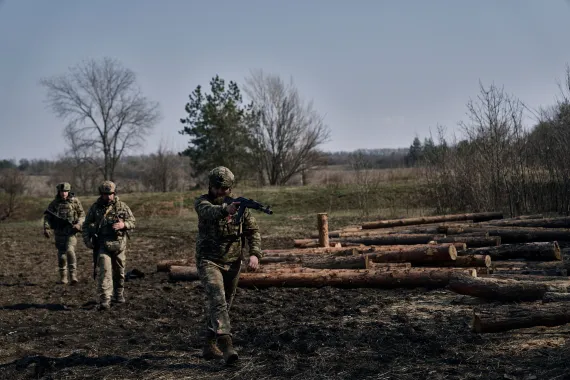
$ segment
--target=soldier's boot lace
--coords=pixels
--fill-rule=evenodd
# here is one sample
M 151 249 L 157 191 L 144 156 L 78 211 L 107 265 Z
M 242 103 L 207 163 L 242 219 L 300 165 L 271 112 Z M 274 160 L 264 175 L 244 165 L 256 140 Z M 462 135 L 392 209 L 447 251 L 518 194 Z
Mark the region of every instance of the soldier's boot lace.
M 238 359 L 238 354 L 234 348 L 233 345 L 232 339 L 230 335 L 223 335 L 218 337 L 218 344 L 223 353 L 223 357 L 227 365 L 231 365 L 235 363 Z
M 204 346 L 202 355 L 205 360 L 219 359 L 223 358 L 223 354 L 217 345 L 216 341 L 215 334 L 210 332 L 206 332 L 206 338 Z

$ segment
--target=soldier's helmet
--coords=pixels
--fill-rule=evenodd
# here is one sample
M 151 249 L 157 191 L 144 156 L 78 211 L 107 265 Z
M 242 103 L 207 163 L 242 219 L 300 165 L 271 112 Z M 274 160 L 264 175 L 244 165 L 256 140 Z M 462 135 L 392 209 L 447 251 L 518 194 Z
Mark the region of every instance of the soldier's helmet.
M 60 191 L 71 191 L 71 184 L 66 182 L 62 182 L 64 183 L 59 183 L 56 187 L 57 190 Z
M 116 190 L 116 186 L 114 182 L 106 180 L 102 182 L 98 189 L 100 194 L 114 194 Z
M 233 187 L 235 180 L 234 174 L 226 167 L 220 166 L 215 168 L 210 171 L 208 176 L 209 180 L 209 186 L 219 188 L 229 188 Z

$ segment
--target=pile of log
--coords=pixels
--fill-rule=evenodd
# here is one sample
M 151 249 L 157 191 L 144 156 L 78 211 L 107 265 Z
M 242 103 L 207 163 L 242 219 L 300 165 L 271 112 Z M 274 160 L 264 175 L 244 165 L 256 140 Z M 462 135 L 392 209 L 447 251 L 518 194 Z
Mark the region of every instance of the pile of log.
M 513 311 L 513 324 L 507 323 L 509 312 L 482 308 L 474 311 L 473 330 L 479 332 L 503 331 L 521 326 L 566 323 L 566 318 L 560 316 L 564 307 L 557 306 L 560 302 L 569 301 L 567 267 L 560 245 L 570 241 L 570 218 L 546 218 L 541 215 L 528 215 L 505 219 L 501 212 L 486 212 L 374 221 L 329 232 L 327 215 L 323 213 L 317 215 L 318 232 L 308 238 L 294 239 L 291 249 L 265 249 L 259 270 L 254 272 L 242 271 L 238 285 L 242 287 L 318 287 L 325 286 L 348 287 L 445 287 L 464 296 L 503 302 L 541 302 L 541 308 L 526 319 Z M 171 260 L 158 263 L 157 270 L 167 272 L 170 281 L 197 281 L 198 275 L 195 266 L 186 260 Z M 547 315 L 549 306 L 554 311 L 552 317 L 535 317 Z

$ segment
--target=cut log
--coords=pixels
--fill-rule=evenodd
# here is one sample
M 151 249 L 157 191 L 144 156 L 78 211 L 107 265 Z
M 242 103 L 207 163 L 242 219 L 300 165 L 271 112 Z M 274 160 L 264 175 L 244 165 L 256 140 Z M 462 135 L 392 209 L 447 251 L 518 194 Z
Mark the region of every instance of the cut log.
M 466 276 L 454 276 L 449 283 L 448 288 L 456 293 L 466 295 L 492 300 L 509 301 L 529 301 L 542 299 L 544 293 L 551 291 L 566 292 L 569 285 L 570 281 L 543 282 L 527 281 L 519 281 L 507 279 L 499 279 L 484 277 L 479 277 L 475 278 Z
M 364 253 L 362 254 L 367 255 L 372 262 L 382 263 L 395 262 L 409 262 L 413 265 L 420 263 L 431 263 L 444 262 L 457 259 L 457 251 L 455 247 L 451 245 L 447 246 L 431 245 L 426 246 L 419 247 L 412 249 L 402 249 L 383 251 L 385 250 L 374 251 L 373 249 L 368 253 Z
M 359 255 L 357 256 L 349 256 L 343 257 L 331 256 L 327 257 L 307 256 L 303 256 L 301 262 L 303 267 L 317 269 L 369 269 L 369 257 L 365 255 Z
M 412 264 L 408 262 L 396 263 L 377 263 L 369 261 L 369 265 L 368 263 L 370 269 L 385 269 L 389 270 L 398 269 L 402 269 L 411 268 Z
M 549 327 L 562 325 L 570 322 L 570 305 L 562 303 L 555 304 L 520 305 L 516 306 L 512 305 L 508 305 L 484 309 L 478 308 L 474 310 L 472 325 L 473 331 L 479 333 L 493 333 L 538 326 L 547 326 Z
M 358 249 L 354 247 L 322 247 L 320 248 L 299 248 L 265 251 L 263 251 L 263 257 L 277 257 L 288 256 L 309 255 L 313 255 L 317 256 L 324 255 L 349 256 L 358 253 Z M 363 246 L 363 250 L 364 249 L 369 247 Z
M 286 273 L 272 274 L 256 273 L 244 273 L 240 278 L 238 285 L 242 287 L 253 287 L 257 288 L 278 286 L 279 287 L 314 287 L 331 286 L 347 288 L 364 287 L 389 288 L 406 287 L 443 287 L 449 282 L 449 278 L 457 272 L 437 269 L 419 271 L 412 269 L 406 270 L 391 271 L 377 270 L 353 270 L 342 272 L 338 270 L 322 270 L 329 272 L 315 273 Z M 474 275 L 474 270 L 464 270 L 465 275 Z
M 484 222 L 485 226 L 500 226 L 523 227 L 530 227 L 553 228 L 570 228 L 570 217 L 558 217 L 554 218 L 531 219 L 511 220 L 505 220 Z
M 188 259 L 171 259 L 169 260 L 162 260 L 157 263 L 157 272 L 169 272 L 172 266 L 186 266 L 190 263 Z
M 495 269 L 513 269 L 517 268 L 530 269 L 565 269 L 563 261 L 542 261 L 520 260 L 505 260 L 503 261 L 493 261 L 492 266 Z
M 495 279 L 502 280 L 516 280 L 526 282 L 537 282 L 548 283 L 552 284 L 553 282 L 568 281 L 567 276 L 551 275 L 529 274 L 507 274 L 497 273 L 494 269 L 492 273 L 482 277 Z
M 399 226 L 416 225 L 431 223 L 454 221 L 473 220 L 474 222 L 478 222 L 495 219 L 503 219 L 503 214 L 499 212 L 491 212 L 487 213 L 456 214 L 449 215 L 445 215 L 411 218 L 384 220 L 362 223 L 362 229 L 386 228 Z
M 570 241 L 570 229 L 546 229 L 527 227 L 465 227 L 463 232 L 477 232 L 484 231 L 488 232 L 490 236 L 500 236 L 503 244 L 523 243 L 534 242 Z
M 438 238 L 436 242 L 440 243 L 461 242 L 466 243 L 467 247 L 476 247 L 499 246 L 501 243 L 501 237 L 497 236 L 490 236 L 486 237 L 482 236 L 464 236 L 457 235 L 453 236 L 449 236 L 442 238 Z
M 318 236 L 319 241 L 319 245 L 322 247 L 329 247 L 330 243 L 329 242 L 329 237 L 328 218 L 327 213 L 318 213 L 317 216 L 317 222 L 319 237 Z
M 170 281 L 194 281 L 199 280 L 198 272 L 196 266 L 171 266 L 168 273 L 168 277 Z
M 458 256 L 454 259 L 456 260 L 439 261 L 432 263 L 415 263 L 414 266 L 426 266 L 449 267 L 472 267 L 487 268 L 491 267 L 492 263 L 490 256 L 486 255 L 470 255 L 468 256 Z
M 380 270 L 359 270 L 325 269 L 295 268 L 290 271 L 285 270 L 266 273 L 245 272 L 240 275 L 238 286 L 243 287 L 254 287 L 258 288 L 275 286 L 282 287 L 314 287 L 331 286 L 352 288 L 357 287 L 373 287 L 386 288 L 409 287 L 443 287 L 447 285 L 450 277 L 458 273 L 468 276 L 476 276 L 476 271 L 472 269 L 449 268 L 445 269 L 424 268 L 419 270 L 414 268 L 389 271 L 384 269 Z M 186 267 L 172 266 L 168 277 L 172 281 L 194 281 L 199 280 L 196 267 Z
M 489 255 L 493 261 L 499 260 L 518 259 L 522 259 L 540 261 L 547 261 L 562 260 L 559 244 L 555 241 L 551 242 L 542 242 L 519 244 L 504 244 L 494 247 L 469 248 L 461 252 L 460 255 L 465 255 L 480 254 Z
M 432 241 L 436 241 L 440 238 L 444 238 L 444 235 L 421 234 L 394 234 L 390 235 L 385 235 L 370 237 L 351 237 L 335 239 L 331 239 L 331 244 L 334 242 L 338 242 L 344 245 L 347 243 L 369 245 L 409 245 L 426 244 Z M 311 239 L 294 239 L 294 246 L 298 248 L 305 247 L 310 247 L 318 243 L 318 241 Z
M 539 276 L 567 276 L 567 270 L 563 268 L 553 269 L 548 269 L 514 268 L 496 268 L 492 270 L 493 277 L 502 278 L 498 276 L 501 276 L 518 279 L 528 275 Z
M 542 301 L 544 302 L 542 303 L 561 302 L 566 302 L 570 301 L 570 293 L 569 293 L 568 293 L 546 292 L 543 297 Z

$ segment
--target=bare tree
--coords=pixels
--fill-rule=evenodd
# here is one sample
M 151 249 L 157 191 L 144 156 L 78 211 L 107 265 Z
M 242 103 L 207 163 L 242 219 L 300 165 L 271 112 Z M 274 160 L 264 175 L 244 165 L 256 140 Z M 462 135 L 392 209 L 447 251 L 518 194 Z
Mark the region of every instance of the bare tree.
M 26 190 L 27 178 L 25 173 L 17 169 L 4 169 L 0 171 L 0 193 L 4 192 L 7 196 L 4 202 L 0 202 L 0 222 L 8 218 L 13 215 L 18 206 L 18 197 Z
M 100 168 L 103 178 L 113 180 L 115 169 L 122 154 L 131 149 L 140 145 L 153 127 L 160 119 L 159 104 L 144 97 L 137 85 L 135 72 L 122 66 L 118 61 L 110 58 L 104 58 L 100 60 L 87 60 L 69 69 L 67 74 L 40 80 L 40 84 L 47 89 L 47 102 L 56 115 L 67 122 L 65 136 L 73 136 L 74 149 L 91 149 L 93 154 L 102 157 L 103 164 Z
M 253 139 L 252 154 L 259 173 L 263 174 L 267 179 L 270 185 L 283 185 L 294 175 L 312 168 L 319 155 L 317 147 L 327 141 L 330 133 L 322 118 L 313 108 L 312 102 L 306 103 L 302 101 L 296 88 L 291 80 L 289 84 L 284 83 L 282 79 L 276 75 L 265 75 L 262 70 L 251 71 L 251 76 L 245 80 L 246 84 L 244 91 L 253 103 L 254 109 L 258 112 L 259 118 L 251 127 Z
M 150 156 L 149 169 L 145 174 L 143 181 L 150 189 L 154 191 L 167 192 L 181 189 L 184 183 L 184 178 L 186 171 L 187 164 L 184 162 L 186 157 L 177 155 L 174 151 L 167 148 L 162 140 L 156 152 Z

